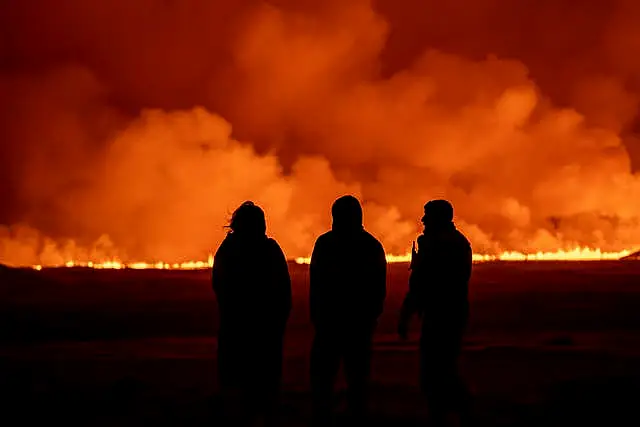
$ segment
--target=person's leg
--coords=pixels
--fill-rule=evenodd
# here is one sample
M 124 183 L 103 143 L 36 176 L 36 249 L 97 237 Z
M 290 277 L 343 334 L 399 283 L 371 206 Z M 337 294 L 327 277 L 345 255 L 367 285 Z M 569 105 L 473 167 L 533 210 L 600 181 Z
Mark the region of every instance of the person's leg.
M 440 363 L 437 363 L 436 358 L 431 354 L 426 354 L 421 356 L 421 388 L 426 398 L 428 409 L 429 426 L 442 426 L 447 425 L 447 418 L 450 413 L 449 406 L 447 401 L 449 392 L 446 378 L 446 374 L 442 371 L 443 367 Z
M 220 414 L 223 421 L 223 425 L 245 426 L 250 424 L 251 420 L 255 418 L 257 414 L 256 407 L 255 392 L 252 387 L 242 383 L 230 383 L 221 388 L 222 405 Z
M 311 351 L 310 368 L 310 377 L 313 409 L 313 418 L 315 426 L 326 425 L 330 422 L 332 406 L 333 389 L 340 363 L 339 337 L 329 331 L 316 331 Z
M 468 427 L 474 425 L 475 416 L 473 406 L 473 399 L 470 391 L 463 379 L 458 375 L 458 400 L 459 404 L 458 411 L 459 423 L 460 427 Z
M 428 408 L 429 425 L 437 426 L 446 425 L 447 416 L 449 411 L 447 407 L 447 383 L 446 379 L 449 374 L 445 372 L 448 368 L 446 365 L 446 357 L 443 351 L 444 345 L 442 331 L 431 324 L 423 324 L 420 339 L 420 383 L 421 389 L 426 399 Z
M 345 341 L 345 345 L 344 366 L 347 385 L 347 403 L 349 412 L 352 417 L 361 418 L 365 417 L 368 407 L 368 394 L 370 381 L 372 349 L 372 331 L 368 330 L 357 331 Z
M 276 337 L 269 343 L 265 344 L 265 361 L 266 363 L 264 371 L 265 376 L 261 393 L 262 397 L 260 410 L 264 417 L 264 426 L 273 427 L 279 425 L 280 419 L 280 405 L 282 373 L 283 352 L 282 343 L 282 337 Z
M 459 417 L 461 421 L 471 420 L 471 395 L 466 385 L 459 372 L 459 362 L 462 346 L 464 327 L 463 323 L 458 324 L 454 323 L 444 331 L 445 333 L 438 337 L 435 351 L 440 380 L 442 391 L 442 403 L 447 411 Z
M 421 389 L 426 399 L 428 411 L 429 426 L 437 426 L 446 425 L 446 421 L 448 413 L 444 399 L 445 395 L 444 384 L 442 377 L 430 354 L 421 355 L 421 370 L 420 377 Z
M 473 405 L 471 393 L 460 373 L 459 368 L 459 361 L 462 345 L 462 335 L 454 338 L 451 344 L 451 350 L 448 362 L 450 367 L 449 369 L 450 375 L 448 379 L 451 387 L 451 405 L 452 411 L 459 417 L 459 423 L 461 427 L 472 425 L 473 421 Z
M 461 425 L 468 425 L 471 421 L 472 416 L 471 407 L 471 396 L 464 382 L 459 374 L 458 366 L 462 340 L 460 334 L 456 334 L 457 331 L 448 330 L 446 331 L 429 331 L 421 337 L 421 387 L 427 399 L 430 415 L 433 424 L 438 425 L 446 420 L 449 415 L 456 415 L 460 420 Z
M 256 371 L 251 359 L 251 350 L 247 344 L 248 339 L 234 334 L 226 334 L 222 333 L 219 338 L 218 345 L 218 378 L 222 400 L 222 416 L 224 425 L 248 426 L 255 415 L 254 406 L 252 399 L 252 387 Z
M 231 344 L 222 333 L 218 340 L 217 359 L 217 381 L 219 386 L 220 398 L 221 399 L 220 412 L 221 421 L 223 425 L 232 425 L 237 417 L 241 401 L 239 390 L 235 376 L 234 356 Z

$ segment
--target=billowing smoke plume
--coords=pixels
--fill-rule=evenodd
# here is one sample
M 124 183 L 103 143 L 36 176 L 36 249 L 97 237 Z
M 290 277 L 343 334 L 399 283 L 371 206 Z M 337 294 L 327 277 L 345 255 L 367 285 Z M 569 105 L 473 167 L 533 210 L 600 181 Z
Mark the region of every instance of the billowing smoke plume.
M 269 234 L 278 239 L 289 257 L 309 255 L 315 238 L 330 226 L 330 205 L 337 196 L 352 192 L 365 203 L 365 226 L 382 240 L 388 253 L 406 253 L 419 229 L 422 206 L 430 198 L 446 197 L 455 204 L 457 221 L 478 252 L 554 250 L 582 245 L 617 251 L 640 243 L 640 177 L 633 172 L 640 157 L 637 116 L 640 97 L 640 8 L 632 1 L 586 1 L 578 10 L 570 0 L 533 2 L 497 0 L 437 2 L 343 1 L 310 2 L 124 1 L 31 1 L 0 4 L 0 22 L 7 36 L 0 43 L 0 198 L 0 262 L 15 264 L 55 264 L 70 259 L 164 260 L 174 262 L 206 258 L 222 239 L 232 210 L 244 200 L 254 200 L 266 209 Z

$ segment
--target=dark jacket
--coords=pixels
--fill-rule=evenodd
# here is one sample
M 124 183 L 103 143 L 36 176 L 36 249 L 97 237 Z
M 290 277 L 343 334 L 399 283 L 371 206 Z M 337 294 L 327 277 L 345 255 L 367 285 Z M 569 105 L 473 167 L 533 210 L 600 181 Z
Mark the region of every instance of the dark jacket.
M 387 266 L 384 250 L 380 242 L 363 229 L 339 231 L 332 230 L 319 237 L 315 244 L 311 259 L 310 272 L 310 306 L 311 320 L 317 328 L 327 327 L 331 328 L 374 327 L 381 313 L 386 295 L 386 274 Z
M 452 322 L 456 323 L 465 322 L 468 314 L 468 284 L 471 276 L 472 266 L 472 250 L 469 242 L 464 235 L 457 230 L 454 225 L 428 231 L 418 237 L 418 250 L 412 263 L 412 269 L 409 281 L 409 290 L 405 298 L 402 309 L 401 317 L 405 319 L 416 313 L 422 314 L 425 321 L 446 324 Z
M 219 306 L 221 334 L 247 334 L 254 336 L 279 335 L 283 334 L 291 309 L 291 282 L 287 263 L 283 252 L 276 241 L 266 236 L 245 237 L 229 233 L 215 253 L 212 275 L 212 284 Z

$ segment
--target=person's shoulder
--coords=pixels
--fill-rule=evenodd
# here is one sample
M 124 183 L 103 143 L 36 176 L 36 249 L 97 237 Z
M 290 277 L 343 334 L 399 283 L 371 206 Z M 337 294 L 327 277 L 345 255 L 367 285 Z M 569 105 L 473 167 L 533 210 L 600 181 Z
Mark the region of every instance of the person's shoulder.
M 268 248 L 274 250 L 281 250 L 281 246 L 279 244 L 275 239 L 271 237 L 267 237 L 266 242 Z
M 417 248 L 419 252 L 425 252 L 433 250 L 439 246 L 443 242 L 438 237 L 430 233 L 423 233 L 418 236 L 416 240 L 417 242 Z
M 376 250 L 380 250 L 384 251 L 384 248 L 381 242 L 377 238 L 367 231 L 363 229 L 363 237 L 366 243 L 372 247 L 378 249 Z
M 312 257 L 323 257 L 327 254 L 333 252 L 333 248 L 335 243 L 333 234 L 330 230 L 317 237 L 313 247 Z
M 456 229 L 456 234 L 458 241 L 462 244 L 466 246 L 471 246 L 471 244 L 469 240 L 460 230 Z
M 472 250 L 471 244 L 469 240 L 461 231 L 456 229 L 455 238 L 456 247 L 460 248 L 459 249 L 459 250 L 467 252 L 471 252 Z
M 334 232 L 331 230 L 328 231 L 322 234 L 317 238 L 315 243 L 316 245 L 320 245 L 327 244 L 334 240 Z
M 219 257 L 226 253 L 229 249 L 232 243 L 231 242 L 231 237 L 228 233 L 218 247 L 214 256 L 215 257 Z

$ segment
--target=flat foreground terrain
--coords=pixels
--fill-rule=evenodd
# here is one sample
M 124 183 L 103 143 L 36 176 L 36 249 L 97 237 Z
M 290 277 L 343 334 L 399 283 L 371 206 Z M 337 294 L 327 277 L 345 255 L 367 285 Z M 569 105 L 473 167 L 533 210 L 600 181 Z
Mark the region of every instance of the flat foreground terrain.
M 178 425 L 215 425 L 217 400 L 215 379 L 216 305 L 209 283 L 209 271 L 138 271 L 67 269 L 37 271 L 0 269 L 0 385 L 2 389 L 0 419 L 2 425 L 27 425 L 34 421 L 99 426 Z M 476 265 L 471 287 L 472 317 L 462 361 L 462 370 L 475 394 L 479 424 L 485 426 L 623 425 L 640 425 L 640 262 L 490 263 Z M 403 426 L 422 425 L 426 411 L 417 387 L 418 358 L 416 336 L 407 343 L 399 343 L 394 334 L 398 311 L 407 285 L 407 264 L 392 264 L 389 273 L 389 295 L 377 334 L 374 355 L 372 404 L 376 425 Z M 311 337 L 307 308 L 307 266 L 290 265 L 294 286 L 294 308 L 287 335 L 284 374 L 284 414 L 287 426 L 306 425 L 309 416 L 308 359 Z

